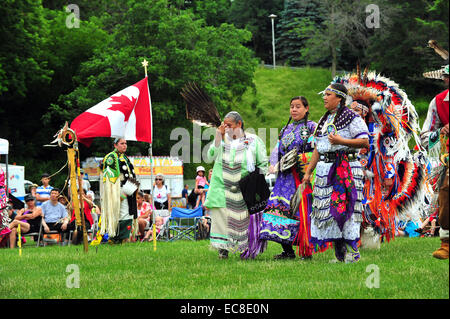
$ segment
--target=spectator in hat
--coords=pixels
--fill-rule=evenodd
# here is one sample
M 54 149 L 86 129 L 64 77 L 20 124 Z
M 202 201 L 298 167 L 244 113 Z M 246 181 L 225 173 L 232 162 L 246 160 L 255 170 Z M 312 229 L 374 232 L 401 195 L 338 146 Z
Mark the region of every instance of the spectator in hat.
M 25 198 L 27 208 L 23 208 L 18 211 L 16 216 L 14 220 L 10 223 L 9 227 L 11 231 L 9 238 L 10 244 L 10 248 L 16 248 L 17 228 L 20 224 L 21 232 L 22 234 L 39 232 L 40 227 L 43 214 L 41 208 L 36 206 L 35 197 L 29 194 Z
M 206 178 L 205 173 L 205 168 L 202 166 L 198 166 L 197 169 L 197 174 L 194 191 L 197 195 L 198 193 L 196 205 L 194 208 L 195 210 L 199 205 L 201 200 L 202 206 L 204 206 L 206 195 L 205 188 L 206 184 L 209 188 L 209 184 Z
M 33 184 L 29 186 L 29 192 L 32 196 L 36 198 L 37 193 L 36 192 L 36 191 L 38 187 L 38 185 L 34 183 Z
M 38 207 L 42 206 L 42 204 L 50 199 L 50 193 L 53 188 L 54 187 L 50 186 L 50 182 L 51 176 L 47 173 L 43 173 L 41 179 L 42 185 L 36 188 L 36 206 Z

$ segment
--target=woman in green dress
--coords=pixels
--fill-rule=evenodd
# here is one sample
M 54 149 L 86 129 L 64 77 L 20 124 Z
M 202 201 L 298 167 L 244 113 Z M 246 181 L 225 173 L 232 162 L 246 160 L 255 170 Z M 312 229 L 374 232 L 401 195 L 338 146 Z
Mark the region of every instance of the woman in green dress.
M 223 121 L 216 131 L 216 136 L 208 151 L 208 157 L 215 162 L 205 206 L 209 209 L 212 222 L 210 236 L 211 246 L 219 251 L 219 258 L 228 258 L 228 252 L 243 252 L 248 249 L 248 229 L 250 219 L 246 205 L 239 187 L 239 181 L 257 168 L 264 174 L 267 170 L 268 161 L 265 145 L 258 136 L 244 132 L 244 121 L 238 112 L 232 111 L 226 115 Z

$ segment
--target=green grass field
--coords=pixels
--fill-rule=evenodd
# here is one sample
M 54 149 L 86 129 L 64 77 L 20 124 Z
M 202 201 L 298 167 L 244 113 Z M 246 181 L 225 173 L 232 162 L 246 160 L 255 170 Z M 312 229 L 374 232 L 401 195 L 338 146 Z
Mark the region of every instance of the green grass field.
M 396 238 L 393 242 L 382 244 L 381 250 L 361 250 L 362 258 L 357 264 L 330 264 L 333 254 L 331 250 L 315 255 L 311 261 L 292 260 L 286 261 L 274 261 L 271 256 L 280 252 L 280 245 L 270 242 L 267 250 L 254 260 L 240 260 L 239 255 L 232 255 L 226 260 L 219 260 L 216 251 L 209 248 L 209 241 L 205 240 L 196 242 L 180 241 L 170 243 L 159 241 L 155 252 L 152 243 L 131 243 L 120 246 L 101 245 L 97 251 L 91 247 L 85 254 L 80 246 L 50 246 L 37 248 L 26 244 L 20 257 L 18 249 L 0 249 L 0 286 L 3 298 L 10 299 L 138 299 L 331 299 L 449 299 L 449 260 L 436 260 L 430 255 L 440 244 L 439 238 Z M 375 275 L 374 268 L 379 271 L 379 288 L 369 288 L 365 282 L 376 283 L 371 278 Z M 75 268 L 79 270 L 79 281 L 74 281 L 76 275 Z M 79 288 L 74 287 L 75 282 L 79 282 Z

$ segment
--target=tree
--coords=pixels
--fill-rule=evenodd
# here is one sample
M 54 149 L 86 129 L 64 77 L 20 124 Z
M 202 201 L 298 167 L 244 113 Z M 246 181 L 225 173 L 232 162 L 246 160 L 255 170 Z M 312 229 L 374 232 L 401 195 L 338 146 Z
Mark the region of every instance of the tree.
M 301 50 L 305 47 L 305 43 L 309 36 L 315 29 L 319 28 L 322 21 L 321 15 L 322 17 L 321 9 L 317 4 L 317 3 L 305 0 L 284 0 L 284 9 L 281 14 L 280 21 L 278 25 L 277 32 L 278 35 L 276 43 L 277 51 L 279 55 L 279 60 L 287 63 L 292 66 L 300 66 L 305 64 L 301 57 Z
M 10 0 L 4 1 L 0 7 L 0 37 L 2 40 L 2 44 L 0 48 L 0 103 L 6 107 L 9 102 L 15 99 L 23 99 L 26 95 L 30 87 L 34 85 L 45 85 L 49 83 L 52 73 L 43 57 L 43 52 L 42 48 L 45 44 L 48 30 L 40 1 L 15 1 Z M 6 111 L 3 107 L 1 111 Z
M 409 95 L 416 95 L 423 96 L 429 100 L 442 89 L 442 82 L 434 80 L 426 79 L 422 76 L 423 72 L 439 69 L 445 62 L 432 49 L 427 47 L 428 40 L 433 39 L 448 50 L 449 26 L 449 2 L 441 0 L 416 0 L 414 1 L 398 1 L 398 13 L 384 27 L 382 32 L 376 32 L 365 52 L 367 57 L 372 63 L 372 67 L 383 74 L 387 75 L 405 88 Z
M 204 19 L 207 25 L 219 27 L 223 23 L 227 23 L 230 12 L 232 1 L 228 0 L 190 0 L 188 4 L 186 0 L 185 3 L 186 8 L 190 8 L 194 11 L 192 11 L 196 17 Z
M 238 28 L 244 28 L 252 33 L 252 37 L 249 45 L 255 53 L 256 56 L 264 61 L 271 61 L 272 57 L 272 45 L 271 22 L 268 16 L 272 14 L 279 16 L 283 8 L 283 2 L 279 0 L 234 0 L 231 6 L 229 18 L 229 22 L 234 24 Z
M 314 29 L 308 28 L 313 31 L 308 35 L 309 39 L 306 43 L 305 47 L 302 51 L 302 56 L 307 63 L 314 63 L 323 59 L 327 59 L 331 61 L 331 67 L 332 75 L 334 78 L 340 59 L 344 62 L 349 60 L 358 59 L 363 56 L 364 50 L 368 45 L 374 32 L 383 32 L 378 29 L 371 28 L 367 23 L 367 15 L 366 10 L 369 5 L 373 5 L 375 1 L 367 0 L 327 0 L 321 1 L 313 0 L 322 6 L 324 15 L 324 20 L 320 28 Z M 395 7 L 383 0 L 379 0 L 375 3 L 384 13 L 379 15 L 381 27 L 390 19 Z

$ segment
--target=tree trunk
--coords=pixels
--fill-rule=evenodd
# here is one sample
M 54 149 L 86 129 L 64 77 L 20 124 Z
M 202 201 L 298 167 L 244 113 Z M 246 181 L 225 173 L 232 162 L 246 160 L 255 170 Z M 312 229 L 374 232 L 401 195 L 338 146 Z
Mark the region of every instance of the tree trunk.
M 334 42 L 334 40 L 331 44 L 331 52 L 332 58 L 331 73 L 333 79 L 336 75 L 337 59 L 336 49 L 336 46 Z

